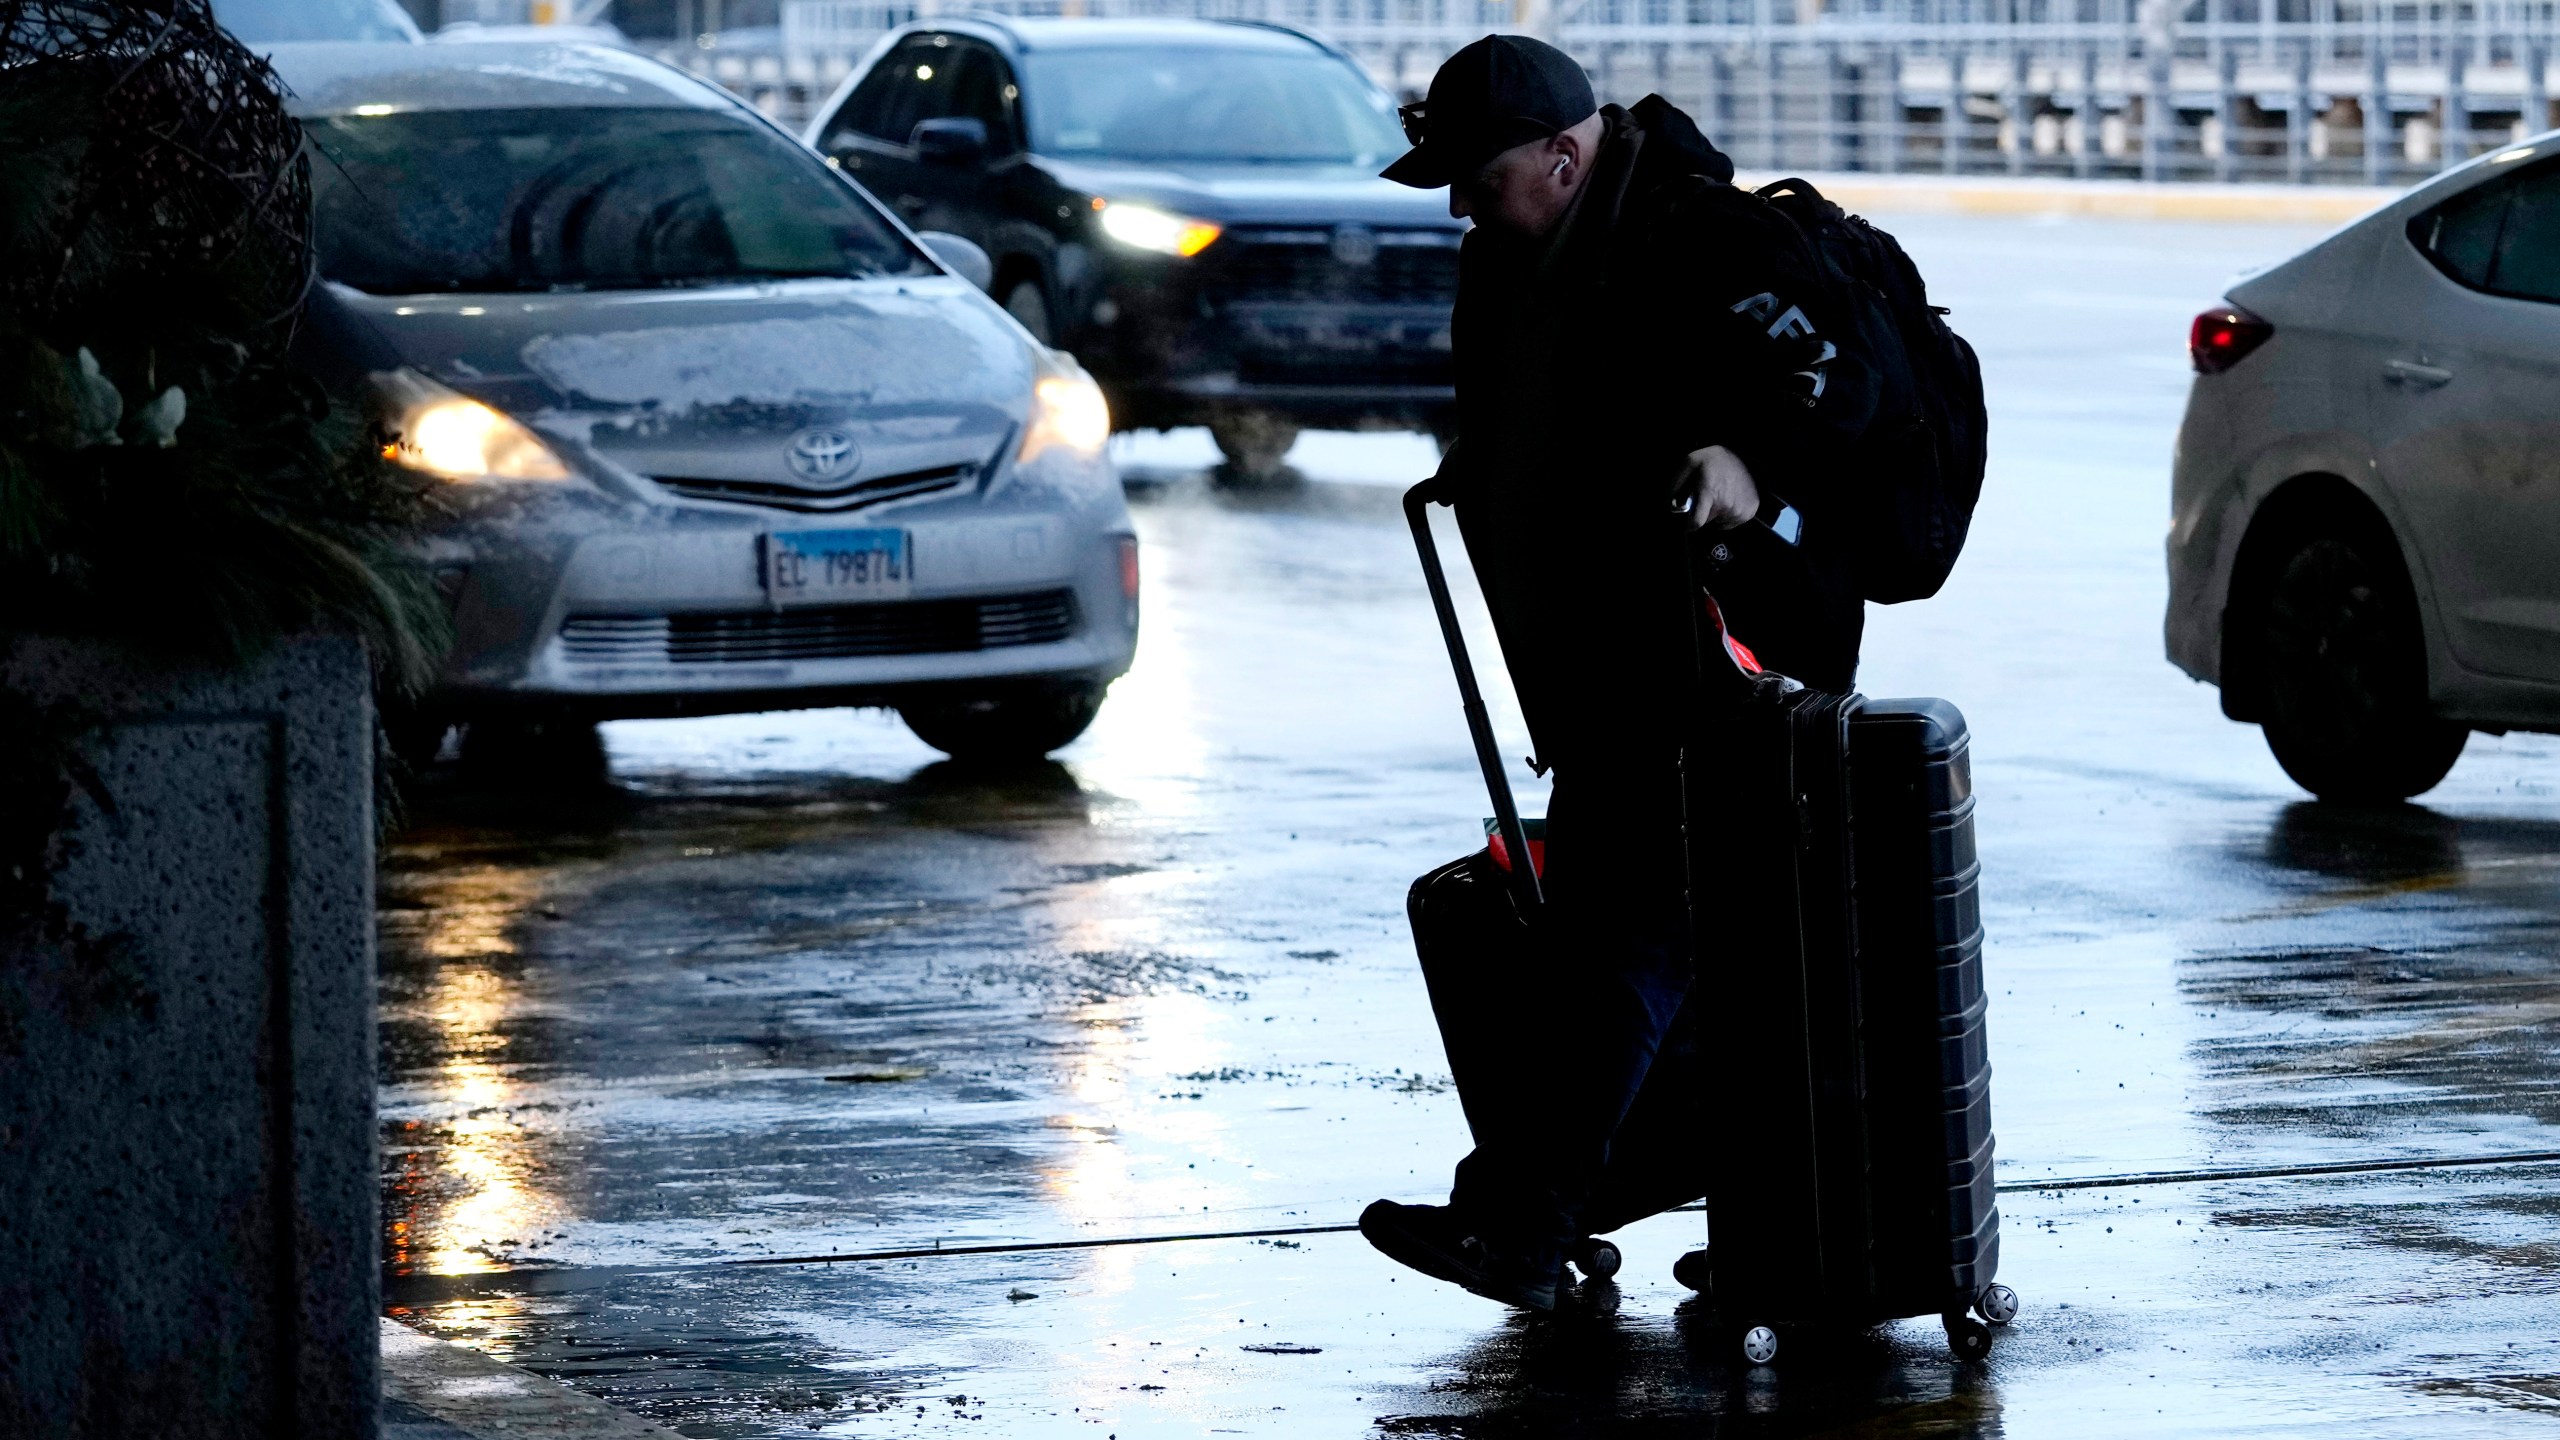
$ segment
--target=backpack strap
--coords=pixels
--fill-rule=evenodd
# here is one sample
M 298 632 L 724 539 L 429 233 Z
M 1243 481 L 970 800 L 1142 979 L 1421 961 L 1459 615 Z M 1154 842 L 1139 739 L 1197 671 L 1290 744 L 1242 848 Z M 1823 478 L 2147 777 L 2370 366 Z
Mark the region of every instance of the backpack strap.
M 1815 202 L 1826 204 L 1830 203 L 1810 181 L 1798 176 L 1790 176 L 1773 181 L 1756 188 L 1754 193 L 1764 199 L 1774 199 L 1787 195 L 1801 195 Z

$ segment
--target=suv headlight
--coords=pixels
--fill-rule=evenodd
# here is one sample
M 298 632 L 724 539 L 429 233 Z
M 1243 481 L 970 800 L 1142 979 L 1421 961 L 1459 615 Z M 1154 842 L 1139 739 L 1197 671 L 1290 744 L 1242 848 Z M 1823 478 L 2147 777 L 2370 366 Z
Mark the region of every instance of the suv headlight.
M 1220 236 L 1223 227 L 1211 222 L 1180 216 L 1150 206 L 1116 202 L 1100 202 L 1100 225 L 1108 236 L 1129 247 L 1186 258 L 1199 254 Z
M 1088 457 L 1099 453 L 1107 442 L 1111 427 L 1107 403 L 1097 384 L 1065 353 L 1043 350 L 1038 361 L 1030 417 L 1018 459 L 1025 464 L 1053 445 Z
M 568 480 L 574 475 L 549 447 L 525 426 L 488 405 L 461 394 L 410 368 L 375 375 L 373 379 L 385 406 L 385 424 L 391 436 L 383 455 L 401 466 L 451 480 L 491 478 L 522 480 Z

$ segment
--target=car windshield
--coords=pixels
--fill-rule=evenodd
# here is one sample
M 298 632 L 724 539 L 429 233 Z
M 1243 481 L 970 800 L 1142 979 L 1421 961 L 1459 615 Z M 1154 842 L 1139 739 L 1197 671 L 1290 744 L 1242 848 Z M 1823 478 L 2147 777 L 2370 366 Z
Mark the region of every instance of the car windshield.
M 1073 48 L 1026 55 L 1033 148 L 1043 154 L 1151 161 L 1342 164 L 1375 169 L 1405 149 L 1390 102 L 1346 63 L 1330 55 L 1187 46 L 1154 48 Z
M 215 18 L 240 41 L 257 44 L 309 41 L 412 41 L 420 38 L 414 25 L 394 0 L 213 0 Z
M 711 110 L 641 108 L 549 108 L 439 111 L 311 117 L 318 262 L 323 276 L 376 294 L 644 288 L 794 278 L 929 273 L 933 266 L 848 184 L 776 134 Z

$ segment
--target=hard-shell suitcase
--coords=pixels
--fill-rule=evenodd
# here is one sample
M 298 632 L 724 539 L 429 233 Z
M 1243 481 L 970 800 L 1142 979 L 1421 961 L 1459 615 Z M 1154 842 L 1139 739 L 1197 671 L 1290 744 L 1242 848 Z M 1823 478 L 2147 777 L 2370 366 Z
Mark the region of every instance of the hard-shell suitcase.
M 1979 1357 L 2018 1302 L 1995 1278 L 1998 1250 L 1968 734 L 1960 711 L 1944 700 L 1868 700 L 1813 692 L 1773 674 L 1752 674 L 1738 703 L 1714 708 L 1697 741 L 1719 764 L 1690 767 L 1689 837 L 1712 1085 L 1698 1100 L 1700 1144 L 1710 1150 L 1710 1247 L 1681 1257 L 1674 1276 L 1709 1295 L 1754 1364 L 1774 1360 L 1782 1325 L 1859 1325 L 1938 1313 L 1959 1356 Z M 1486 1011 L 1483 997 L 1505 993 L 1500 972 L 1530 963 L 1529 927 L 1542 901 L 1536 864 L 1495 861 L 1537 854 L 1510 792 L 1429 527 L 1424 486 L 1404 500 L 1494 809 L 1491 846 L 1417 879 L 1407 902 L 1470 1125 L 1482 1135 L 1519 1074 L 1501 1058 L 1530 1052 L 1543 1017 Z M 1620 1257 L 1606 1240 L 1583 1239 L 1572 1257 L 1591 1276 L 1613 1273 Z
M 1701 742 L 1708 753 L 1749 758 L 1691 778 L 1693 891 L 1704 946 L 1700 983 L 1712 987 L 1708 1074 L 1716 1096 L 1703 1112 L 1719 1163 L 1710 1169 L 1710 1247 L 1682 1258 L 1676 1277 L 1707 1293 L 1755 1363 L 1774 1358 L 1782 1325 L 1865 1325 L 1913 1315 L 1941 1315 L 1953 1351 L 1970 1360 L 1988 1351 L 1990 1329 L 2015 1316 L 2016 1296 L 1995 1282 L 1998 1247 L 1968 734 L 1961 714 L 1949 702 L 1829 696 L 1761 675 L 1742 704 L 1717 709 Z

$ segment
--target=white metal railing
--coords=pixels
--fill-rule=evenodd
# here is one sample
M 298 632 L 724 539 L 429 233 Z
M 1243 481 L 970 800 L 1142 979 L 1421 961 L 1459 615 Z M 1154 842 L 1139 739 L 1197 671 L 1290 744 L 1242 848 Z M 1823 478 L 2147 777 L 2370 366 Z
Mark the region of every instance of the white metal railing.
M 911 21 L 961 15 L 1232 18 L 1294 25 L 1346 48 L 1392 89 L 1416 93 L 1448 52 L 1490 30 L 1544 32 L 1583 61 L 1605 94 L 1624 99 L 1655 89 L 1693 111 L 1744 163 L 1755 167 L 2400 182 L 2551 123 L 2550 59 L 2560 46 L 2560 0 L 980 0 L 786 0 L 780 50 L 752 80 L 745 60 L 685 49 L 682 60 L 750 93 L 771 113 L 798 120 L 882 33 Z
M 1742 44 L 1823 40 L 1933 49 L 1988 45 L 2068 48 L 2091 44 L 2130 46 L 2138 52 L 2160 40 L 2187 57 L 2224 47 L 2259 56 L 2302 46 L 2330 59 L 2361 59 L 2379 45 L 2394 62 L 2439 62 L 2458 49 L 2492 62 L 2512 61 L 2525 40 L 2560 40 L 2560 0 L 2193 0 L 2181 6 L 2154 0 L 1836 0 L 1819 8 L 1794 0 L 1556 0 L 1542 25 L 1525 14 L 1536 0 L 987 0 L 983 3 L 940 3 L 936 0 L 786 0 L 782 25 L 786 49 L 857 51 L 886 30 L 915 20 L 975 13 L 1012 16 L 1181 17 L 1257 20 L 1303 27 L 1351 48 L 1471 39 L 1492 30 L 1546 30 L 1571 51 L 1592 44 L 1648 42 Z

